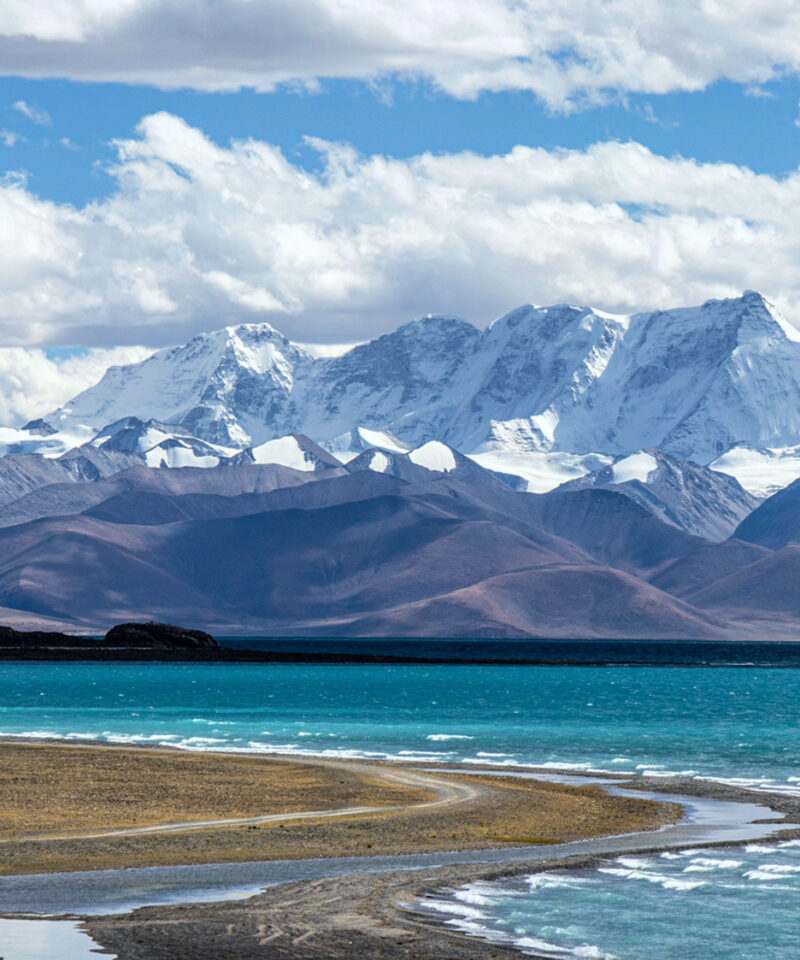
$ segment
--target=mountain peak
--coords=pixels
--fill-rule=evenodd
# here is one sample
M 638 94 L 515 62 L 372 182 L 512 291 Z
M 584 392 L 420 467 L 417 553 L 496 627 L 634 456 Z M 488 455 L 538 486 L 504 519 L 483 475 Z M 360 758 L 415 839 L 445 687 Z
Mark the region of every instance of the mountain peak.
M 47 418 L 56 429 L 99 428 L 129 416 L 180 425 L 205 442 L 243 450 L 289 434 L 303 434 L 330 448 L 349 435 L 346 447 L 356 453 L 363 444 L 351 434 L 359 427 L 395 436 L 401 444 L 413 447 L 438 439 L 466 453 L 488 444 L 520 453 L 555 451 L 616 456 L 651 447 L 700 463 L 710 463 L 737 443 L 776 447 L 794 445 L 800 435 L 800 336 L 759 292 L 747 291 L 740 297 L 690 307 L 621 316 L 578 305 L 519 306 L 482 331 L 459 317 L 430 314 L 336 356 L 314 357 L 267 323 L 231 325 L 155 355 L 138 364 L 109 369 L 101 382 Z

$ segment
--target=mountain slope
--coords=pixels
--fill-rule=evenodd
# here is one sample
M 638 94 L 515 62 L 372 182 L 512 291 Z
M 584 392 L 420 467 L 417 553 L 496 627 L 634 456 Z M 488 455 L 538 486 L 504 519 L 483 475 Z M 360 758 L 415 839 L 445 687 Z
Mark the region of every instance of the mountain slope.
M 634 500 L 617 491 L 598 488 L 571 491 L 560 489 L 550 493 L 536 496 L 528 495 L 530 519 L 555 535 L 577 544 L 598 562 L 632 572 L 650 574 L 664 564 L 691 553 L 704 541 L 663 522 Z
M 162 488 L 115 493 L 107 482 L 108 499 L 83 514 L 40 520 L 0 529 L 0 605 L 30 619 L 31 614 L 79 624 L 102 624 L 132 616 L 188 620 L 218 629 L 283 634 L 395 635 L 398 630 L 414 636 L 565 636 L 577 630 L 588 636 L 719 636 L 720 622 L 631 576 L 593 563 L 578 547 L 508 513 L 459 480 L 437 479 L 420 486 L 370 471 L 319 479 L 267 493 L 225 497 L 214 494 L 170 494 L 185 471 L 152 471 Z M 187 489 L 201 475 L 218 471 L 193 471 Z M 145 526 L 131 521 L 145 514 L 151 519 Z
M 800 543 L 800 480 L 796 480 L 784 489 L 779 491 L 766 500 L 743 521 L 734 534 L 739 539 L 774 549 L 778 549 L 787 545 Z
M 581 306 L 521 307 L 480 331 L 463 321 L 447 317 L 426 317 L 335 357 L 315 357 L 266 324 L 240 325 L 202 335 L 184 346 L 160 352 L 139 364 L 111 368 L 100 382 L 45 419 L 59 432 L 97 429 L 128 416 L 179 424 L 200 440 L 244 449 L 288 434 L 305 434 L 318 443 L 340 443 L 360 427 L 389 432 L 411 447 L 439 439 L 464 452 L 501 450 L 625 454 L 650 446 L 698 463 L 708 463 L 738 443 L 784 447 L 796 442 L 800 432 L 800 337 L 759 294 L 748 292 L 738 299 L 707 302 L 699 307 L 617 317 Z
M 725 611 L 725 617 L 736 617 L 750 621 L 782 621 L 793 625 L 795 638 L 800 617 L 800 591 L 796 588 L 800 578 L 800 546 L 793 545 L 766 554 L 754 562 L 731 573 L 700 589 L 688 593 L 687 598 L 692 605 L 710 611 Z
M 566 491 L 592 487 L 612 490 L 627 496 L 665 522 L 697 536 L 716 541 L 727 539 L 743 519 L 755 509 L 759 501 L 744 490 L 734 478 L 671 456 L 651 448 L 628 455 L 583 477 L 564 484 L 560 489 Z

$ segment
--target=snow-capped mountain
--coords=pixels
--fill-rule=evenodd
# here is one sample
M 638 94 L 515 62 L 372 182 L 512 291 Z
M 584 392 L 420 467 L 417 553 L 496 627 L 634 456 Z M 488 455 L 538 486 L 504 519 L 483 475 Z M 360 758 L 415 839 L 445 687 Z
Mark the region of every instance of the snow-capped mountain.
M 763 498 L 771 496 L 800 477 L 800 445 L 781 448 L 758 447 L 739 443 L 709 465 L 715 471 L 727 474 L 737 479 L 741 486 L 756 497 Z
M 562 485 L 559 489 L 565 491 L 594 487 L 613 490 L 626 495 L 666 523 L 708 540 L 721 541 L 728 538 L 745 517 L 755 509 L 759 501 L 745 490 L 735 478 L 705 467 L 675 458 L 655 449 L 646 449 L 623 457 L 585 476 Z
M 620 456 L 649 446 L 705 465 L 738 444 L 782 448 L 800 441 L 800 336 L 758 293 L 748 292 L 738 299 L 708 301 L 700 307 L 618 316 L 575 306 L 522 307 L 493 322 L 484 332 L 453 317 L 427 317 L 336 356 L 318 356 L 290 341 L 267 324 L 238 325 L 199 336 L 183 346 L 159 352 L 141 363 L 111 368 L 99 383 L 44 419 L 56 434 L 96 433 L 108 424 L 130 417 L 178 425 L 200 441 L 243 450 L 289 434 L 303 434 L 332 450 L 346 448 L 358 454 L 359 428 L 383 433 L 399 443 L 399 450 L 437 438 L 467 454 L 552 454 Z M 603 464 L 578 466 L 576 476 Z
M 446 475 L 450 478 L 485 485 L 500 482 L 518 491 L 526 490 L 526 482 L 516 475 L 499 473 L 484 468 L 448 445 L 434 440 L 407 451 L 397 451 L 386 447 L 368 449 L 347 462 L 347 472 L 354 473 L 366 470 L 393 476 L 409 482 L 421 482 L 433 475 Z

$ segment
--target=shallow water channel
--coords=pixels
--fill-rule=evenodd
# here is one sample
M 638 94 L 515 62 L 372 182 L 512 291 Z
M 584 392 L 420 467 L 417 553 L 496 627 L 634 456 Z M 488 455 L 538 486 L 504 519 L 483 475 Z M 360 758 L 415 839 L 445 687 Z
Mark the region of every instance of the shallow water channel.
M 99 948 L 91 938 L 81 930 L 77 921 L 62 919 L 0 919 L 0 960 L 96 960 L 100 957 L 112 956 Z
M 531 862 L 578 854 L 621 854 L 648 846 L 679 847 L 710 842 L 745 843 L 762 839 L 787 826 L 780 817 L 761 805 L 634 791 L 621 782 L 550 773 L 523 775 L 577 784 L 585 782 L 602 785 L 611 792 L 682 802 L 687 810 L 683 822 L 650 832 L 524 848 L 450 852 L 392 857 L 369 857 L 145 868 L 0 877 L 0 914 L 40 914 L 39 918 L 0 919 L 0 960 L 89 960 L 103 954 L 73 919 L 75 915 L 108 914 L 128 911 L 146 905 L 226 900 L 251 896 L 268 885 L 352 873 L 416 869 L 453 864 Z M 70 915 L 70 919 L 52 919 L 59 915 Z M 768 823 L 752 822 L 770 818 Z

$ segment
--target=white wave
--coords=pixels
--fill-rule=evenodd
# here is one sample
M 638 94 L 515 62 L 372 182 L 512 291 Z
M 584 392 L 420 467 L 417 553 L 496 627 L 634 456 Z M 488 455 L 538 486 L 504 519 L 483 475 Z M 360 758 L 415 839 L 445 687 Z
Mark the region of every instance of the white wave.
M 695 779 L 706 782 L 718 783 L 737 787 L 741 787 L 760 792 L 782 793 L 791 796 L 800 796 L 800 785 L 795 778 L 788 778 L 786 782 L 778 782 L 770 778 L 762 778 L 724 777 L 698 774 Z
M 601 951 L 598 947 L 591 945 L 583 945 L 573 949 L 571 952 L 574 957 L 587 960 L 614 960 L 614 955 L 610 953 Z
M 457 901 L 478 906 L 492 906 L 496 900 L 519 896 L 520 892 L 486 881 L 477 881 L 456 890 L 453 896 Z
M 514 945 L 519 949 L 525 951 L 536 951 L 537 955 L 550 956 L 558 958 L 576 956 L 594 956 L 602 958 L 602 954 L 598 953 L 594 955 L 586 954 L 581 955 L 568 948 L 564 948 L 539 938 L 525 935 L 514 940 Z
M 461 740 L 475 740 L 474 736 L 458 734 L 430 734 L 426 736 L 426 740 L 440 742 L 438 741 Z
M 476 920 L 483 919 L 488 919 L 487 914 L 473 906 L 452 900 L 440 900 L 432 898 L 426 898 L 423 902 L 424 906 L 435 911 L 461 918 Z
M 744 848 L 745 852 L 759 854 L 769 854 L 776 853 L 778 848 L 776 846 L 761 844 L 747 844 Z
M 594 878 L 578 876 L 573 874 L 557 874 L 544 872 L 526 876 L 525 880 L 530 890 L 535 892 L 536 890 L 546 888 L 574 888 L 594 884 L 597 882 Z
M 690 891 L 706 885 L 704 881 L 697 881 L 693 882 L 680 880 L 675 878 L 662 878 L 661 883 L 663 889 L 681 891 Z
M 731 859 L 716 859 L 712 858 L 698 857 L 693 860 L 690 865 L 684 868 L 683 873 L 698 872 L 708 872 L 716 870 L 725 870 L 741 868 L 744 864 L 743 861 Z
M 194 737 L 184 738 L 180 743 L 181 746 L 211 744 L 225 743 L 230 742 L 226 739 L 208 737 L 202 737 L 196 736 Z
M 611 867 L 600 867 L 598 872 L 630 880 L 640 880 L 659 885 L 668 890 L 689 891 L 705 885 L 705 881 L 687 881 L 655 874 L 639 869 L 630 869 Z
M 106 731 L 101 736 L 107 741 L 111 743 L 122 743 L 126 744 L 145 743 L 170 743 L 175 740 L 179 739 L 177 735 L 167 734 L 153 734 L 149 735 L 139 734 L 130 734 L 114 733 Z
M 40 731 L 34 730 L 20 733 L 12 733 L 0 732 L 0 736 L 7 738 L 24 739 L 64 739 L 64 734 L 57 734 L 50 731 Z
M 758 869 L 753 869 L 755 870 L 748 871 L 743 874 L 744 877 L 751 880 L 764 881 L 775 881 L 785 879 L 783 876 Z

